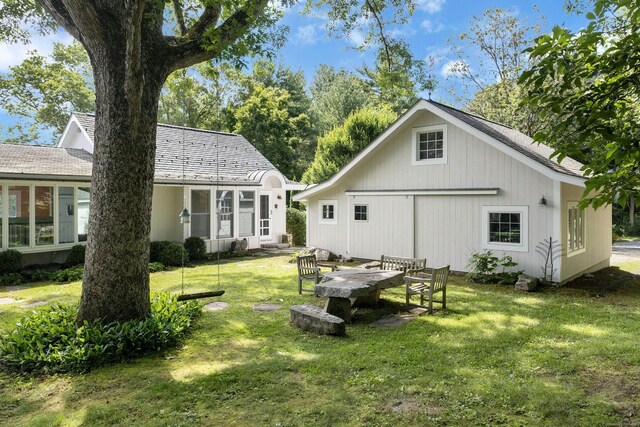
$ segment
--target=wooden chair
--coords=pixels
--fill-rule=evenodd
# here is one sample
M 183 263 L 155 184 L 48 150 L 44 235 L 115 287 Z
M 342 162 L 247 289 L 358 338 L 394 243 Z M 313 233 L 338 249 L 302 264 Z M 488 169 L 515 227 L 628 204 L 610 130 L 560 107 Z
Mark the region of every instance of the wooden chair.
M 318 264 L 315 254 L 311 255 L 300 256 L 296 257 L 298 273 L 298 291 L 301 295 L 303 291 L 308 292 L 315 292 L 315 289 L 302 289 L 302 281 L 313 281 L 314 285 L 320 283 L 322 276 L 320 267 L 325 267 L 329 268 L 333 271 L 335 270 L 335 266 L 328 264 Z
M 433 302 L 442 303 L 442 308 L 446 310 L 446 286 L 450 268 L 447 264 L 447 266 L 433 269 L 431 274 L 419 273 L 415 276 L 405 276 L 404 279 L 406 286 L 406 304 L 409 305 L 411 295 L 420 295 L 420 306 L 424 306 L 424 300 L 426 295 L 428 298 L 428 313 L 433 314 Z M 442 291 L 442 300 L 434 300 L 433 295 Z
M 388 256 L 382 255 L 380 261 L 380 270 L 398 270 L 402 271 L 407 275 L 415 274 L 426 271 L 426 259 L 399 257 Z

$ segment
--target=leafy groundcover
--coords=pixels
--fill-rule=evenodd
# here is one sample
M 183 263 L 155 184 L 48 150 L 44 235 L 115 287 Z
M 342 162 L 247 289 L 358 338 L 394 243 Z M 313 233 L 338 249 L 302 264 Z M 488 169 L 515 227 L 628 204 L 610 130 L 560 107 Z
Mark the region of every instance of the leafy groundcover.
M 126 360 L 156 351 L 176 346 L 189 330 L 195 320 L 201 313 L 201 304 L 195 301 L 178 302 L 175 297 L 165 293 L 153 295 L 151 306 L 151 317 L 141 321 L 115 322 L 103 325 L 100 321 L 87 322 L 81 327 L 76 326 L 77 305 L 66 305 L 56 304 L 36 311 L 31 315 L 20 320 L 15 329 L 8 335 L 0 337 L 0 365 L 5 369 L 22 373 L 85 372 L 97 366 Z

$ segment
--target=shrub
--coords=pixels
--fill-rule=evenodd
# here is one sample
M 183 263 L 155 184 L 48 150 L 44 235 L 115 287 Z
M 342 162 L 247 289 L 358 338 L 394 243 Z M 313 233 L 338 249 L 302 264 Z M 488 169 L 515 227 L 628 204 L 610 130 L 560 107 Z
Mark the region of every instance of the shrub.
M 22 255 L 19 251 L 10 249 L 0 253 L 0 274 L 11 273 L 20 273 L 22 266 Z
M 517 267 L 517 263 L 513 261 L 512 257 L 507 255 L 501 258 L 494 256 L 491 250 L 483 252 L 477 252 L 472 254 L 468 264 L 470 271 L 467 277 L 472 282 L 486 284 L 497 284 L 512 285 L 518 280 L 518 276 L 524 271 L 505 271 L 509 268 Z M 497 270 L 501 267 L 501 271 Z
M 50 275 L 50 280 L 59 282 L 64 283 L 78 281 L 83 280 L 84 268 L 81 264 L 76 266 L 52 272 Z
M 71 248 L 69 253 L 65 262 L 65 265 L 69 266 L 84 265 L 85 259 L 86 247 L 83 245 L 76 245 Z
M 150 262 L 159 262 L 167 266 L 182 266 L 182 256 L 186 265 L 189 259 L 189 255 L 182 245 L 168 241 L 157 241 L 155 242 L 151 242 L 150 251 Z
M 298 246 L 304 246 L 306 243 L 306 213 L 297 209 L 289 207 L 286 212 L 286 225 L 287 233 L 293 234 L 293 245 Z
M 178 302 L 175 297 L 165 293 L 153 295 L 150 318 L 141 320 L 103 324 L 99 321 L 86 322 L 80 327 L 76 327 L 77 306 L 57 304 L 37 311 L 30 316 L 22 319 L 15 330 L 0 339 L 0 365 L 12 371 L 42 373 L 67 372 L 85 372 L 97 366 L 129 359 L 177 345 L 196 319 L 201 313 L 201 305 L 198 301 Z
M 205 260 L 207 257 L 207 250 L 206 245 L 203 239 L 199 237 L 193 236 L 186 239 L 184 243 L 184 247 L 188 254 L 190 260 Z
M 38 282 L 51 281 L 52 276 L 54 272 L 52 271 L 40 269 L 33 270 L 25 270 L 21 272 L 21 273 L 24 278 L 26 282 Z
M 0 286 L 12 286 L 19 285 L 23 283 L 24 283 L 24 279 L 22 275 L 18 273 L 6 273 L 0 275 Z
M 166 270 L 166 269 L 165 265 L 159 262 L 150 262 L 149 265 L 149 269 L 150 273 L 158 272 Z

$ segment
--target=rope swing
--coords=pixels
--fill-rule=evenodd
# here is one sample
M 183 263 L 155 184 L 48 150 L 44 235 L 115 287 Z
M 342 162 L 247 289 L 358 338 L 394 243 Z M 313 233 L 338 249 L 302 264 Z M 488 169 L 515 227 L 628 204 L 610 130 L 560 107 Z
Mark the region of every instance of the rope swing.
M 178 301 L 182 301 L 220 296 L 224 294 L 225 290 L 220 290 L 221 279 L 220 278 L 220 240 L 216 238 L 217 242 L 217 290 L 198 293 L 185 294 L 184 265 L 184 256 L 182 257 L 181 276 L 181 294 L 177 298 Z M 185 130 L 183 127 L 182 132 L 182 166 L 183 170 L 182 179 L 183 201 L 183 209 L 179 216 L 181 225 L 189 224 L 191 215 L 187 208 L 186 197 L 185 148 L 186 141 L 185 136 Z M 216 154 L 216 179 L 215 184 L 216 198 L 219 184 L 219 152 L 218 148 L 219 136 L 216 132 L 216 142 L 215 146 Z M 183 229 L 183 237 L 184 235 L 184 227 Z

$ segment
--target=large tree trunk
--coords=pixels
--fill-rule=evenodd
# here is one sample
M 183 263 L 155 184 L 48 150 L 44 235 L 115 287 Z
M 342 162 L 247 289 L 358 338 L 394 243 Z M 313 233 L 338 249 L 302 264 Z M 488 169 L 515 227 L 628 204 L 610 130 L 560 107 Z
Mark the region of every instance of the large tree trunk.
M 131 44 L 124 38 L 119 38 L 104 52 L 90 54 L 92 62 L 96 87 L 96 111 L 89 230 L 83 283 L 78 322 L 104 319 L 109 321 L 147 318 L 150 310 L 149 269 L 149 242 L 154 175 L 156 127 L 158 100 L 167 72 L 152 52 L 143 53 L 131 51 Z

